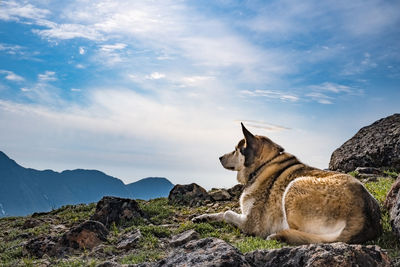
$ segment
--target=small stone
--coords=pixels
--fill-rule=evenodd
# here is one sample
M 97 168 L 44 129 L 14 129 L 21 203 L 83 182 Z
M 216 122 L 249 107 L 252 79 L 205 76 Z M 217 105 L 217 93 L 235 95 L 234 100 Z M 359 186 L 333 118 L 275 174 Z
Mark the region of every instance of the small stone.
M 195 239 L 197 239 L 201 236 L 194 230 L 189 230 L 180 234 L 173 236 L 169 242 L 171 246 L 176 247 L 180 246 L 187 243 L 188 242 Z
M 135 247 L 142 236 L 140 230 L 136 229 L 136 230 L 127 234 L 122 236 L 118 242 L 117 244 L 117 248 L 119 249 L 123 249 L 128 250 Z
M 227 190 L 223 189 L 218 189 L 218 190 L 210 192 L 209 194 L 212 198 L 213 200 L 218 201 L 226 201 L 231 199 L 232 198 L 230 194 L 229 194 Z

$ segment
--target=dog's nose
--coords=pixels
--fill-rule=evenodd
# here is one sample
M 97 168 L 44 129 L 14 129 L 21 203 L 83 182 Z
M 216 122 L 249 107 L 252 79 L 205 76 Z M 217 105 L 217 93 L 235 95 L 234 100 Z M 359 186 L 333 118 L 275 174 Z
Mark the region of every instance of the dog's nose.
M 218 158 L 220 159 L 218 160 L 222 161 L 223 156 L 222 156 Z

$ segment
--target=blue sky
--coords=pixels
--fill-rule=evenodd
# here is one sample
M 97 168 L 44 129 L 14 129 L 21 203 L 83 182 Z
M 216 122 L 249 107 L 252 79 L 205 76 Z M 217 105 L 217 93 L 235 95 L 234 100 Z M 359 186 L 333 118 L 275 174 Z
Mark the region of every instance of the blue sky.
M 400 2 L 394 1 L 169 1 L 41 1 L 0 1 L 0 149 L 23 165 L 31 168 L 60 170 L 80 168 L 101 170 L 128 183 L 147 176 L 165 176 L 175 183 L 196 182 L 206 187 L 227 187 L 235 184 L 235 174 L 222 168 L 217 160 L 219 156 L 232 150 L 241 137 L 240 120 L 255 134 L 268 136 L 306 163 L 326 169 L 332 152 L 360 128 L 378 119 L 400 111 Z

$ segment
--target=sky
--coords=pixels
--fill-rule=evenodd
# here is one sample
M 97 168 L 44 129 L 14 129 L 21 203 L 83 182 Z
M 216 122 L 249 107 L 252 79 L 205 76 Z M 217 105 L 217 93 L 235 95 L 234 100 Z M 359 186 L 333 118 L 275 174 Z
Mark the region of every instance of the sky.
M 232 150 L 242 137 L 240 122 L 244 123 L 254 134 L 267 136 L 305 163 L 320 168 L 328 168 L 331 153 L 363 127 L 381 118 L 400 112 L 400 2 L 367 0 L 341 1 L 236 1 L 230 0 L 194 1 L 119 1 L 81 1 L 17 1 L 1 0 L 0 5 L 0 149 L 24 167 L 61 171 L 67 169 L 98 169 L 127 183 L 146 177 L 162 176 L 177 184 L 197 183 L 207 188 L 233 186 L 236 182 L 236 174 L 221 167 L 218 157 Z

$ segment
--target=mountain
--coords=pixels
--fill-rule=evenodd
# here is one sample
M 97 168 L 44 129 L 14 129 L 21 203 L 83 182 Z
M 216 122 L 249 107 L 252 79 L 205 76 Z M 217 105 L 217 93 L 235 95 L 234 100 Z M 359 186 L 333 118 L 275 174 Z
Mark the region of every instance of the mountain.
M 169 192 L 174 186 L 168 179 L 159 177 L 149 177 L 130 184 L 126 186 L 130 193 L 137 198 L 147 200 L 151 198 L 155 198 L 168 196 Z
M 9 216 L 20 216 L 29 214 L 35 212 L 47 211 L 69 204 L 89 203 L 96 202 L 106 195 L 130 198 L 148 199 L 167 196 L 173 185 L 170 181 L 165 178 L 145 178 L 136 182 L 126 185 L 121 180 L 96 170 L 85 170 L 81 169 L 71 170 L 67 170 L 60 173 L 50 170 L 41 171 L 22 167 L 4 153 L 0 151 L 0 217 Z

